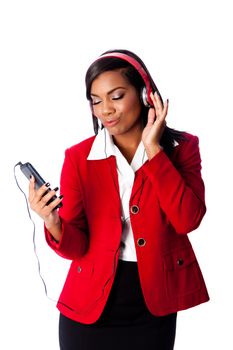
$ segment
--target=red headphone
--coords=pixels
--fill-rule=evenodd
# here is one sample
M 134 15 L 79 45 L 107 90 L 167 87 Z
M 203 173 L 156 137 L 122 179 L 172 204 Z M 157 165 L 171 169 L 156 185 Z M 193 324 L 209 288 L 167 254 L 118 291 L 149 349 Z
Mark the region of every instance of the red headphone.
M 141 97 L 143 102 L 146 107 L 150 107 L 154 105 L 151 99 L 150 95 L 153 91 L 151 86 L 149 77 L 145 70 L 137 60 L 127 54 L 115 52 L 111 52 L 111 53 L 104 54 L 100 56 L 97 60 L 107 57 L 114 57 L 119 58 L 126 61 L 132 65 L 138 72 L 141 76 L 145 84 L 143 88 L 141 93 Z

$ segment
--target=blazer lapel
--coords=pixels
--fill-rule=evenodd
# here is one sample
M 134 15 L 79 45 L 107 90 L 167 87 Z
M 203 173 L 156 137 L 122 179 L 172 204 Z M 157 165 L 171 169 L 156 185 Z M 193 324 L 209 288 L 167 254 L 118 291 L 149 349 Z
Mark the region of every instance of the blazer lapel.
M 133 186 L 131 195 L 131 199 L 132 201 L 139 191 L 141 193 L 144 185 L 147 180 L 147 179 L 142 169 L 142 167 L 140 167 L 135 173 L 135 177 Z
M 91 176 L 95 176 L 95 178 L 96 186 L 100 186 L 102 194 L 107 193 L 112 203 L 113 200 L 120 210 L 121 207 L 120 200 L 119 184 L 118 181 L 117 169 L 116 164 L 116 160 L 114 156 L 109 157 L 105 159 L 95 160 L 88 160 L 88 165 L 89 171 L 93 172 Z

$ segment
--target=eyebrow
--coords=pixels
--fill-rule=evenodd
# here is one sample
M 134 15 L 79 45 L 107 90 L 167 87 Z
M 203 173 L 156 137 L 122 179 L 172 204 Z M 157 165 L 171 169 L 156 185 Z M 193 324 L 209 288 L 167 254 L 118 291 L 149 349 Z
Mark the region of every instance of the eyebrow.
M 111 94 L 113 92 L 118 89 L 122 89 L 126 90 L 126 88 L 121 86 L 117 86 L 119 87 L 116 87 L 107 92 L 107 95 Z M 98 95 L 92 93 L 90 94 L 91 96 L 100 97 Z

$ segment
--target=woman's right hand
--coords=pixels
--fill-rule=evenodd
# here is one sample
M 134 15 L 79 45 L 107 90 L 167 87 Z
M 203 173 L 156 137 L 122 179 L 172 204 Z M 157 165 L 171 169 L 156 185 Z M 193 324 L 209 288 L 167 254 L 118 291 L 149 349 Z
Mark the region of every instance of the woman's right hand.
M 62 200 L 62 196 L 58 197 L 50 203 L 51 204 L 46 205 L 49 200 L 56 194 L 56 190 L 51 190 L 46 193 L 48 189 L 47 184 L 42 185 L 39 189 L 35 189 L 35 180 L 33 176 L 32 176 L 29 182 L 29 195 L 28 199 L 29 203 L 31 209 L 41 217 L 44 221 L 46 227 L 52 235 L 56 241 L 59 241 L 61 236 L 61 221 L 58 212 L 55 208 Z

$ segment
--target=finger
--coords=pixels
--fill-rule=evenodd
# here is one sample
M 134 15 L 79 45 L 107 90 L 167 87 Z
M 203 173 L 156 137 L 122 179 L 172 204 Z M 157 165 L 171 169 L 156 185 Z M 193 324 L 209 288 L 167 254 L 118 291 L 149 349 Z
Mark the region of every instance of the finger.
M 155 115 L 155 110 L 154 108 L 150 108 L 148 112 L 148 120 L 147 124 L 149 125 L 153 125 L 153 124 L 155 120 L 156 114 Z
M 160 97 L 156 91 L 153 93 L 155 94 L 151 93 L 151 98 L 153 102 L 156 112 L 160 112 L 158 113 L 162 112 L 163 108 L 163 105 L 161 101 Z
M 169 100 L 167 99 L 164 104 L 164 106 L 163 111 L 161 116 L 161 120 L 165 121 L 166 118 L 168 113 L 169 104 Z
M 35 180 L 34 176 L 31 175 L 30 177 L 29 186 L 29 200 L 30 202 L 33 198 L 35 194 Z
M 41 199 L 46 193 L 46 192 L 50 191 L 49 186 L 51 184 L 47 183 L 46 183 L 43 185 L 37 190 L 36 191 L 35 184 L 35 180 L 32 179 L 30 184 L 29 186 L 31 187 L 29 193 L 29 200 L 30 206 L 32 209 L 36 209 L 35 208 L 41 200 Z
M 39 199 L 43 197 L 46 193 L 47 192 L 51 190 L 49 186 L 50 186 L 50 183 L 46 182 L 48 183 L 46 183 L 39 188 L 36 192 L 36 197 Z
M 45 202 L 46 204 L 54 195 L 55 197 L 56 193 L 59 189 L 58 187 L 54 188 L 53 190 L 49 189 L 49 191 L 47 188 L 47 193 L 42 196 L 41 201 Z
M 168 100 L 166 100 L 163 106 L 163 109 L 162 110 L 158 112 L 157 110 L 156 115 L 157 119 L 156 117 L 157 122 L 161 123 L 165 122 L 166 116 L 167 118 L 168 108 Z
M 63 201 L 63 197 L 65 196 L 61 195 L 59 196 L 51 202 L 48 206 L 48 208 L 52 211 L 56 208 L 58 204 L 59 204 Z
M 36 212 L 41 216 L 47 215 L 48 214 L 47 205 L 48 201 L 52 198 L 50 197 L 45 198 L 45 196 L 39 199 L 34 199 L 30 204 L 31 209 L 35 211 Z
M 50 200 L 56 195 L 56 190 L 57 192 L 58 188 L 56 188 L 53 190 L 47 189 L 47 193 L 46 191 L 45 194 L 41 197 L 40 198 L 38 202 L 38 205 L 41 209 L 45 207 Z
M 47 206 L 47 204 L 42 208 L 40 209 L 41 215 L 45 217 L 50 215 L 58 205 L 62 202 L 63 198 L 63 195 L 61 195 L 59 196 L 50 203 Z

